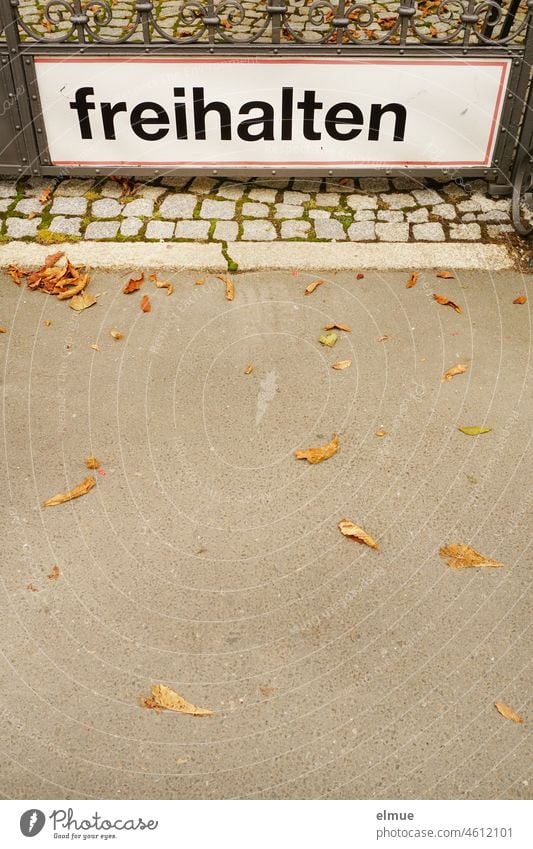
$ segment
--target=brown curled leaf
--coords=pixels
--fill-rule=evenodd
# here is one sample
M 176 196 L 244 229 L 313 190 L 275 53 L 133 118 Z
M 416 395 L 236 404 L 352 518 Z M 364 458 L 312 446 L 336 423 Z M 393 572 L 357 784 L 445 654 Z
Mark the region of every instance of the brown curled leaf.
M 114 327 L 110 332 L 110 335 L 116 340 L 120 340 L 124 338 L 124 334 Z
M 326 281 L 322 280 L 317 279 L 309 284 L 306 288 L 304 292 L 304 295 L 309 295 L 313 293 L 316 289 L 318 287 L 324 284 L 325 282 Z
M 311 464 L 315 464 L 328 459 L 338 452 L 340 446 L 339 439 L 335 433 L 330 441 L 330 442 L 323 446 L 315 448 L 311 448 L 303 450 L 297 450 L 294 452 L 296 459 L 302 459 L 306 460 Z
M 144 295 L 140 303 L 141 310 L 145 313 L 149 313 L 151 310 L 151 305 L 149 297 L 146 295 Z
M 214 712 L 206 708 L 197 707 L 187 701 L 172 689 L 163 684 L 152 685 L 151 694 L 148 698 L 141 697 L 141 706 L 145 708 L 157 710 L 155 711 L 168 710 L 198 716 L 205 716 L 212 715 Z
M 346 519 L 343 519 L 338 522 L 338 527 L 343 535 L 359 543 L 365 544 L 374 549 L 379 550 L 379 546 L 377 542 L 361 528 L 353 523 Z
M 60 574 L 60 570 L 58 565 L 54 565 L 52 568 L 51 572 L 47 576 L 49 580 L 56 580 L 59 578 Z
M 441 305 L 447 305 L 451 307 L 458 313 L 462 312 L 461 308 L 455 303 L 451 300 L 445 296 L 440 294 L 433 294 L 433 298 Z
M 486 557 L 481 554 L 471 547 L 465 544 L 450 544 L 440 548 L 439 553 L 441 557 L 447 560 L 447 565 L 451 568 L 457 570 L 467 568 L 478 568 L 483 567 L 498 568 L 504 565 L 500 562 Z
M 522 724 L 524 720 L 522 716 L 518 714 L 510 707 L 503 702 L 498 701 L 494 703 L 494 706 L 501 715 L 507 719 L 519 724 Z
M 144 272 L 141 272 L 141 275 L 137 278 L 132 277 L 128 282 L 123 289 L 123 294 L 130 294 L 134 292 L 139 290 L 144 281 Z
M 21 284 L 23 278 L 30 273 L 26 271 L 13 264 L 10 264 L 7 269 L 8 274 L 17 285 Z
M 43 503 L 43 507 L 57 506 L 57 505 L 65 503 L 88 493 L 96 484 L 96 479 L 92 476 L 87 476 L 82 483 L 66 493 L 60 493 L 48 499 Z
M 344 324 L 340 323 L 333 323 L 325 326 L 324 330 L 333 330 L 337 329 L 346 332 L 352 332 L 350 327 Z
M 353 360 L 349 359 L 345 359 L 347 360 L 336 361 L 338 362 L 333 363 L 331 367 L 336 370 L 343 370 L 351 366 Z
M 52 189 L 51 187 L 48 187 L 44 188 L 39 196 L 39 202 L 43 205 L 47 204 L 49 202 L 52 195 Z
M 439 278 L 444 279 L 454 279 L 454 274 L 446 270 L 442 270 L 442 271 L 437 272 L 436 276 Z
M 96 470 L 96 469 L 100 468 L 101 464 L 99 460 L 95 456 L 91 455 L 85 458 L 84 462 L 87 467 L 92 470 Z
M 169 282 L 165 281 L 158 280 L 157 275 L 153 272 L 150 276 L 150 281 L 154 282 L 157 288 L 165 288 L 167 291 L 167 296 L 172 294 L 174 290 L 173 284 Z
M 89 276 L 90 275 L 86 274 L 79 277 L 78 281 L 75 285 L 68 289 L 64 291 L 60 291 L 57 295 L 58 300 L 64 300 L 72 298 L 76 295 L 83 291 L 89 281 Z
M 64 256 L 64 251 L 59 251 L 55 253 L 50 255 L 45 258 L 44 268 L 49 268 L 56 265 L 57 261 Z
M 221 280 L 225 286 L 225 298 L 231 301 L 234 299 L 235 293 L 234 285 L 232 281 L 225 275 L 217 275 L 217 279 Z
M 413 271 L 409 279 L 406 284 L 406 288 L 412 288 L 417 282 L 419 276 L 419 272 Z
M 74 295 L 71 299 L 69 304 L 70 308 L 74 310 L 79 312 L 84 310 L 88 308 L 97 303 L 97 299 L 86 291 L 82 291 L 81 293 Z
M 513 300 L 513 304 L 520 305 L 524 304 L 527 300 L 527 296 L 525 295 L 521 295 L 519 296 Z

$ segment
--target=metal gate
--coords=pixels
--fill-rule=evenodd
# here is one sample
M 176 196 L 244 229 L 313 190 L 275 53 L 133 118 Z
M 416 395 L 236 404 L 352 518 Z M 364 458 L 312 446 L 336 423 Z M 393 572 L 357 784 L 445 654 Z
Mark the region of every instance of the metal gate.
M 512 60 L 493 156 L 487 167 L 424 169 L 423 175 L 453 178 L 479 176 L 488 180 L 493 193 L 508 193 L 514 188 L 513 219 L 520 233 L 530 233 L 525 204 L 530 198 L 533 149 L 533 108 L 531 86 L 533 0 L 408 0 L 379 4 L 345 0 L 165 0 L 122 3 L 112 0 L 50 0 L 44 6 L 37 0 L 0 0 L 1 17 L 0 132 L 0 172 L 15 175 L 102 175 L 109 172 L 132 174 L 132 168 L 60 167 L 51 162 L 37 83 L 35 63 L 39 57 L 107 56 L 112 57 L 158 56 L 301 57 L 429 57 L 475 59 L 480 57 Z M 150 178 L 164 173 L 157 167 L 138 167 L 133 173 Z M 320 176 L 346 175 L 346 167 L 325 169 Z M 359 168 L 357 174 L 372 174 L 374 169 Z M 191 169 L 176 167 L 177 173 L 192 173 Z M 216 168 L 215 173 L 230 173 L 231 169 Z M 401 169 L 387 169 L 386 174 L 401 173 Z M 318 173 L 299 168 L 294 173 Z

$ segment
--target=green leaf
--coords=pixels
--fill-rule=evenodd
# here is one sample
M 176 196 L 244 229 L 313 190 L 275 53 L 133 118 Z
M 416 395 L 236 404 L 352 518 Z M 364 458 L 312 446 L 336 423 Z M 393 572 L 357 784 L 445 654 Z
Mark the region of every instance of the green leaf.
M 333 347 L 336 343 L 338 337 L 336 333 L 332 332 L 327 334 L 319 336 L 319 342 L 323 345 L 329 347 Z
M 488 427 L 488 428 L 477 426 L 466 426 L 464 427 L 459 427 L 458 430 L 467 435 L 475 436 L 486 433 L 491 432 L 492 428 Z

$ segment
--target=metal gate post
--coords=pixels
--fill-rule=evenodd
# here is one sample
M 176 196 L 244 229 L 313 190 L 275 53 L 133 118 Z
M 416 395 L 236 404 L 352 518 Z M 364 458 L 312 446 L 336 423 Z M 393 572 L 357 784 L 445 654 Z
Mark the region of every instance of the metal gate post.
M 21 175 L 32 173 L 36 175 L 40 174 L 39 157 L 33 128 L 30 101 L 23 62 L 31 62 L 30 58 L 23 59 L 17 21 L 17 4 L 6 0 L 1 0 L 1 12 L 3 27 L 7 49 L 7 56 L 2 57 L 2 68 L 9 71 L 13 85 L 13 91 L 8 92 L 8 97 L 13 107 L 18 111 L 17 119 L 13 124 L 16 134 L 15 141 L 22 154 L 20 158 L 21 165 L 17 170 Z

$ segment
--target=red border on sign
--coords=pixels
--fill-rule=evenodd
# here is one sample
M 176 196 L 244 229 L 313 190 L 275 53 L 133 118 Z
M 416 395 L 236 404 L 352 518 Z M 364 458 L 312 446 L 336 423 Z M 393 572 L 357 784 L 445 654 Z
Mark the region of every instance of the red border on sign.
M 320 59 L 302 58 L 293 60 L 256 57 L 252 59 L 204 57 L 190 58 L 131 57 L 64 57 L 59 63 L 95 64 L 118 63 L 193 64 L 276 64 L 294 65 L 307 64 L 321 64 L 405 65 L 418 66 L 422 65 L 500 67 L 501 71 L 498 89 L 484 161 L 387 161 L 384 165 L 382 160 L 312 161 L 244 161 L 236 162 L 179 160 L 181 161 L 136 161 L 56 160 L 52 163 L 59 166 L 114 166 L 118 167 L 131 166 L 141 167 L 164 166 L 206 166 L 225 167 L 258 166 L 266 167 L 275 166 L 370 166 L 383 165 L 384 168 L 392 166 L 487 166 L 490 162 L 490 155 L 497 125 L 509 61 L 443 60 L 378 59 L 374 60 L 358 59 Z M 58 60 L 52 57 L 35 56 L 35 64 L 58 64 Z

